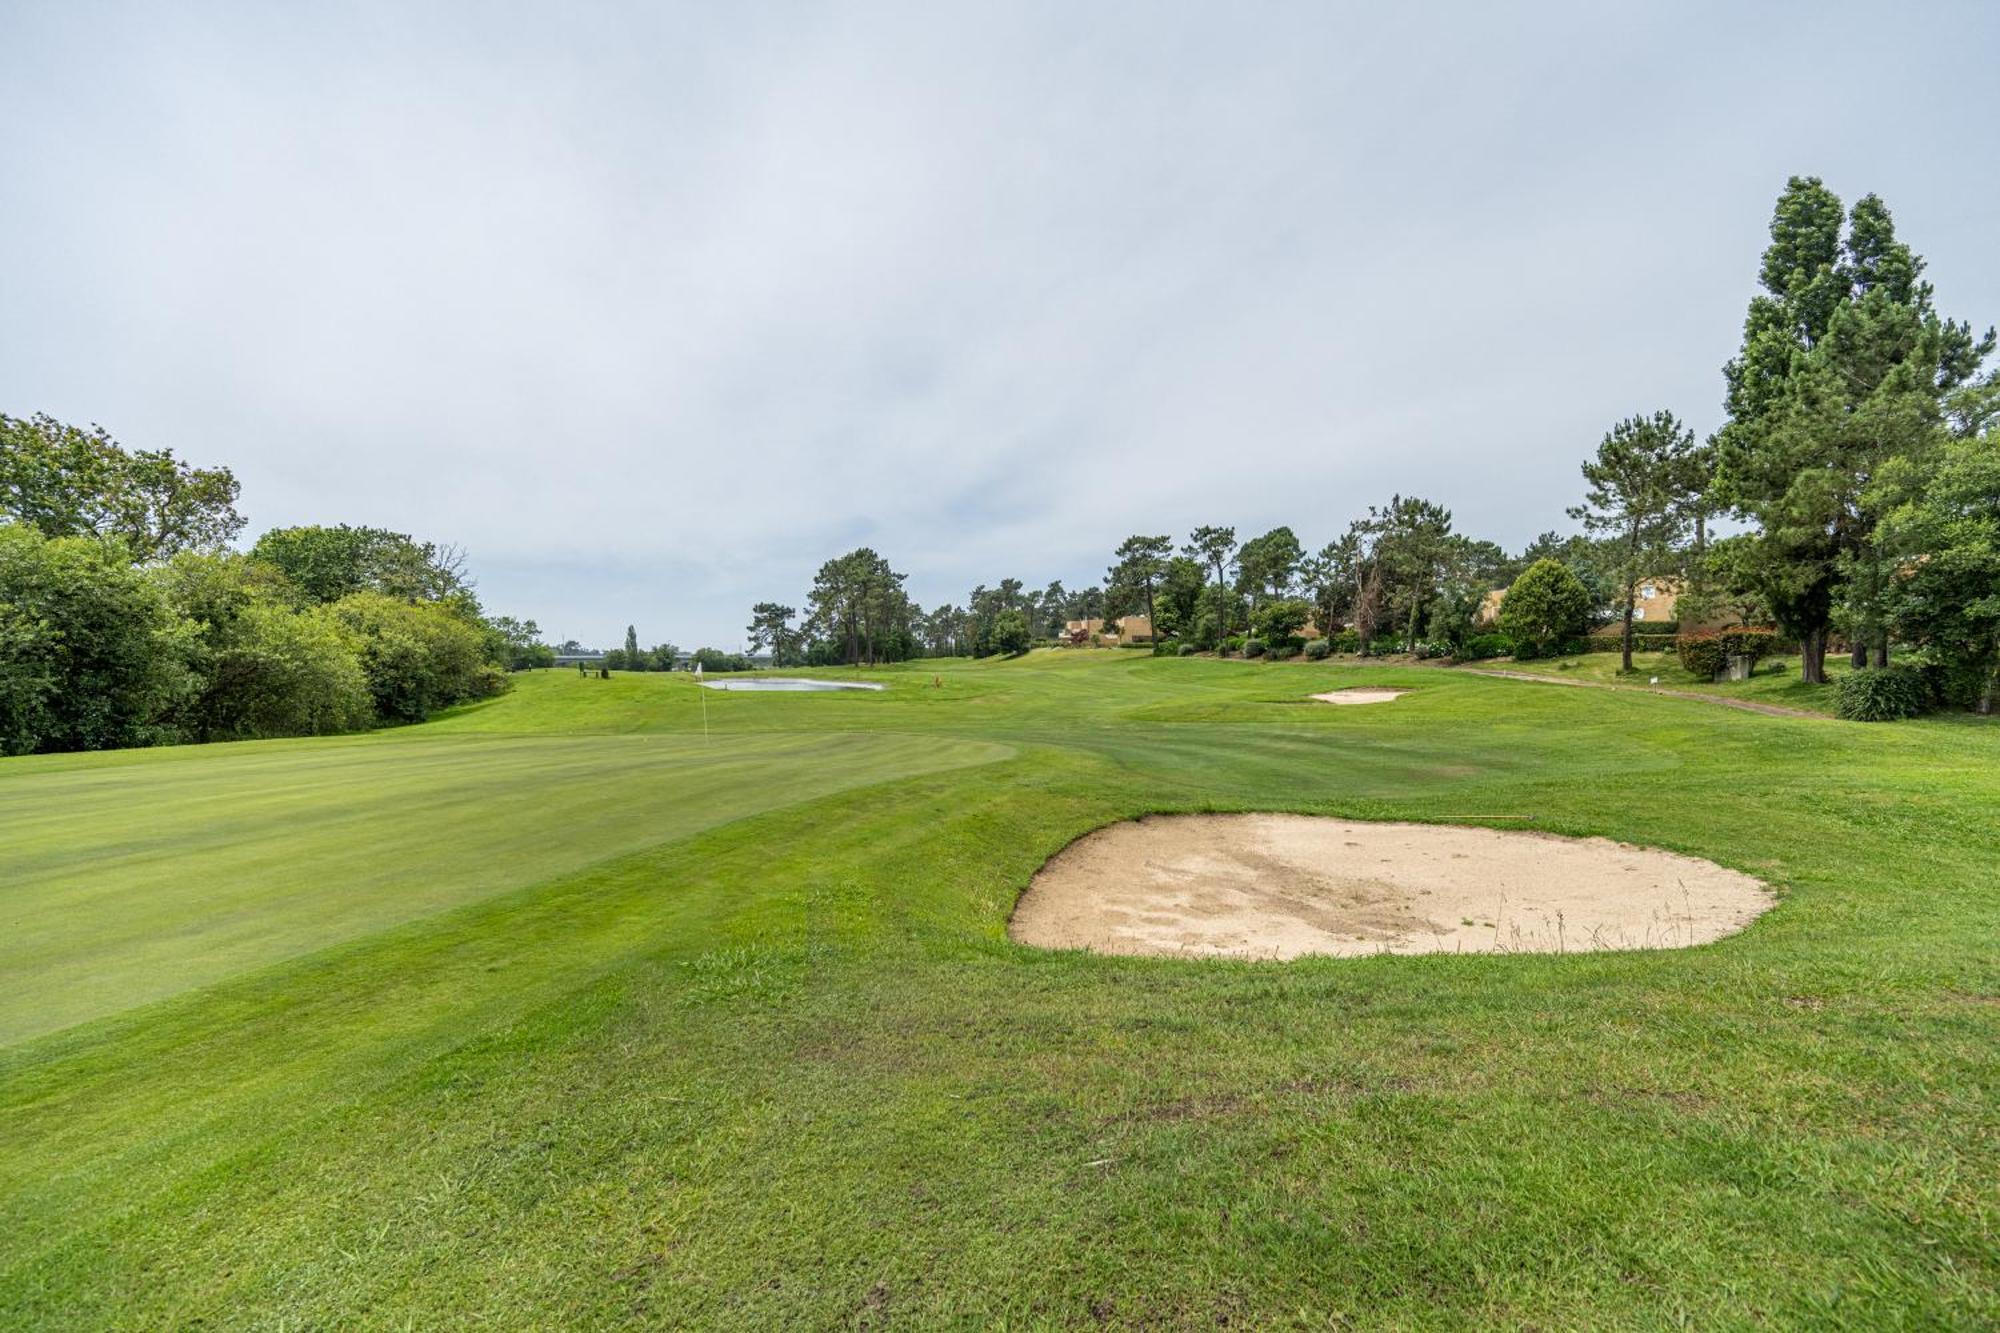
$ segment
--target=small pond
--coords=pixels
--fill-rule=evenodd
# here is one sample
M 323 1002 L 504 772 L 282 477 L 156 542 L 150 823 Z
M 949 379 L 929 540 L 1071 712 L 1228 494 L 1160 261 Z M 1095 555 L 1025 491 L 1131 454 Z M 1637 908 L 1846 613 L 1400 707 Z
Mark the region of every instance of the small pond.
M 742 679 L 712 679 L 701 682 L 706 688 L 730 691 L 775 691 L 808 692 L 846 690 L 878 691 L 885 688 L 882 684 L 798 678 L 751 677 Z

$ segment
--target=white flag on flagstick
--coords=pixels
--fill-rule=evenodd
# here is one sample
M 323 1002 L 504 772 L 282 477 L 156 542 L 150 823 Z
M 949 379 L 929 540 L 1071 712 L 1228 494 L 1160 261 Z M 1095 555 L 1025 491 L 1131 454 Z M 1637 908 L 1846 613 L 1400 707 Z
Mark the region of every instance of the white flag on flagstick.
M 693 674 L 698 679 L 703 675 L 702 662 L 697 661 L 694 666 Z

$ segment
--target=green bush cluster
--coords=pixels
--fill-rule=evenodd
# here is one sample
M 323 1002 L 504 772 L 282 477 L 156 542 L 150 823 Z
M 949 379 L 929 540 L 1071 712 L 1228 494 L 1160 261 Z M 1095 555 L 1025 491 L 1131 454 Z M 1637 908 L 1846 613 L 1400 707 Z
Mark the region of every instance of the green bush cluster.
M 1928 710 L 1932 702 L 1931 693 L 1923 673 L 1917 668 L 1901 665 L 1857 670 L 1841 678 L 1835 687 L 1836 714 L 1845 720 L 1873 722 L 1898 720 L 1916 716 Z
M 1468 661 L 1484 660 L 1511 655 L 1515 645 L 1507 635 L 1495 633 L 1473 635 L 1468 638 L 1459 652 L 1454 655 L 1457 660 Z
M 1267 645 L 1262 639 L 1252 638 L 1244 641 L 1242 645 L 1243 655 L 1247 658 L 1258 658 L 1264 656 L 1267 650 Z
M 1178 655 L 1183 657 L 1195 655 L 1201 650 L 1193 643 L 1185 642 L 1179 645 L 1178 651 Z
M 0 523 L 0 753 L 33 753 L 341 732 L 383 721 L 415 721 L 446 705 L 499 692 L 506 684 L 495 657 L 507 647 L 466 594 L 430 602 L 365 588 L 320 603 L 271 562 L 232 553 L 181 552 L 155 564 L 137 564 L 122 541 L 86 536 L 48 537 L 27 524 Z
M 1306 645 L 1304 651 L 1305 655 L 1309 660 L 1318 661 L 1328 658 L 1333 653 L 1333 644 L 1325 638 L 1310 640 Z
M 1723 669 L 1729 658 L 1739 656 L 1751 658 L 1752 665 L 1780 648 L 1779 636 L 1773 630 L 1761 628 L 1739 628 L 1719 632 L 1709 631 L 1687 633 L 1676 636 L 1672 643 L 1684 668 L 1692 674 L 1711 679 Z
M 1551 656 L 1565 649 L 1583 635 L 1589 626 L 1593 602 L 1589 591 L 1573 571 L 1554 558 L 1544 558 L 1527 568 L 1509 589 L 1500 609 L 1499 629 L 1514 642 L 1516 656 L 1526 658 Z

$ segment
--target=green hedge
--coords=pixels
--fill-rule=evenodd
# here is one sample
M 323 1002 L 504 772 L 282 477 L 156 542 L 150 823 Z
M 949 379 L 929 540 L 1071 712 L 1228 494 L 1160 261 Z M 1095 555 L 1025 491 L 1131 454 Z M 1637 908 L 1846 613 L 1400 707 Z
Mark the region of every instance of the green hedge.
M 1748 656 L 1753 664 L 1781 647 L 1777 632 L 1769 629 L 1739 628 L 1716 632 L 1698 632 L 1679 635 L 1674 644 L 1684 668 L 1693 674 L 1711 679 L 1724 668 L 1729 658 L 1736 656 Z
M 1893 665 L 1885 668 L 1866 668 L 1854 671 L 1840 679 L 1836 686 L 1836 712 L 1842 719 L 1869 722 L 1898 720 L 1916 716 L 1928 710 L 1931 704 L 1931 693 L 1922 671 L 1908 666 Z

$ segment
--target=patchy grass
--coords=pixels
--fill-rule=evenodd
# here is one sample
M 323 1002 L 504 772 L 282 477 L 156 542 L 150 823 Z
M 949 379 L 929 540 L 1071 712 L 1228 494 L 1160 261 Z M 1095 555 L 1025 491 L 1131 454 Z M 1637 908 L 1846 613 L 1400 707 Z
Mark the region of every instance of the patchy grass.
M 1991 930 L 2000 899 L 2000 728 L 1768 718 L 1638 693 L 1550 689 L 1438 670 L 1039 653 L 1011 663 L 928 663 L 875 673 L 882 695 L 709 694 L 708 731 L 685 679 L 536 674 L 508 697 L 384 736 L 0 763 L 7 1044 L 0 1047 L 0 1325 L 780 1326 L 982 1324 L 1157 1326 L 1974 1326 L 2000 1319 L 1994 1180 L 2000 1177 L 2000 975 Z M 1149 810 L 1278 809 L 1419 820 L 1532 814 L 1532 827 L 1661 845 L 1752 871 L 1780 888 L 1782 903 L 1742 935 L 1691 951 L 1574 956 L 1317 959 L 1279 965 L 1041 954 L 1005 940 L 1010 905 L 1040 861 L 1089 827 Z M 1301 705 L 1305 693 L 1360 683 L 1411 688 L 1392 708 Z

